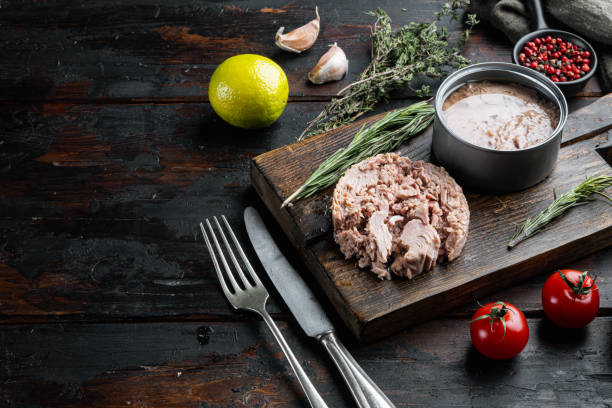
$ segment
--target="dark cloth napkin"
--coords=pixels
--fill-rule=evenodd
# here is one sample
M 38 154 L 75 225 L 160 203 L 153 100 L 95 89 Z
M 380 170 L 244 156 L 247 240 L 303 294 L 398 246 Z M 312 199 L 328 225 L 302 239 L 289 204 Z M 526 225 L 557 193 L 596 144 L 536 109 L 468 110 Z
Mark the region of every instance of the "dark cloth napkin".
M 598 72 L 601 87 L 606 92 L 611 92 L 612 86 L 612 0 L 546 0 L 543 5 L 549 21 L 551 16 L 559 22 L 567 26 L 566 30 L 587 38 L 595 48 L 599 59 Z M 479 19 L 488 22 L 492 26 L 502 31 L 513 44 L 524 35 L 535 30 L 535 16 L 528 0 L 471 0 L 470 12 L 476 13 Z M 553 28 L 564 29 L 555 25 L 547 21 Z

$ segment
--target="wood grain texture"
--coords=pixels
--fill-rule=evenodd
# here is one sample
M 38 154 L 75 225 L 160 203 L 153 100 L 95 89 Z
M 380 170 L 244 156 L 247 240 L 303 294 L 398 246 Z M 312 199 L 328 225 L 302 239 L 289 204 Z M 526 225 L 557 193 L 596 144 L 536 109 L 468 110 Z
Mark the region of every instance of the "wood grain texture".
M 600 201 L 575 209 L 532 239 L 509 252 L 506 245 L 517 226 L 549 205 L 554 191 L 565 192 L 581 182 L 586 175 L 596 172 L 612 175 L 612 170 L 595 148 L 609 143 L 609 133 L 593 136 L 572 144 L 567 139 L 561 150 L 558 163 L 551 176 L 536 186 L 518 193 L 494 196 L 467 192 L 471 215 L 469 236 L 461 257 L 448 265 L 438 265 L 430 272 L 410 280 L 395 279 L 390 282 L 381 282 L 373 275 L 357 268 L 353 259 L 345 260 L 331 236 L 329 205 L 332 188 L 296 203 L 287 209 L 280 209 L 280 203 L 301 185 L 317 166 L 330 154 L 350 141 L 357 129 L 378 117 L 374 117 L 316 137 L 266 153 L 253 159 L 251 170 L 253 184 L 261 197 L 303 256 L 310 270 L 356 337 L 364 341 L 387 335 L 411 324 L 428 319 L 454 307 L 553 268 L 612 244 L 612 220 L 609 204 Z M 411 159 L 429 160 L 431 134 L 427 131 L 400 150 Z M 592 116 L 606 117 L 609 110 L 608 98 L 573 113 L 571 123 L 579 123 L 584 116 L 592 127 Z M 607 126 L 603 121 L 600 128 Z
M 208 104 L 75 104 L 57 103 L 5 105 L 0 114 L 1 149 L 22 152 L 18 160 L 10 160 L 0 177 L 0 277 L 6 289 L 0 303 L 0 322 L 135 320 L 211 320 L 241 318 L 232 314 L 220 292 L 208 253 L 203 246 L 197 224 L 205 218 L 224 213 L 237 229 L 242 242 L 248 243 L 242 220 L 242 210 L 249 205 L 262 206 L 250 184 L 249 165 L 251 157 L 293 142 L 310 116 L 321 110 L 323 102 L 289 103 L 280 120 L 270 128 L 252 131 L 233 128 L 218 118 Z M 48 146 L 42 151 L 34 144 L 22 144 L 28 134 L 34 140 L 48 139 Z M 401 107 L 402 101 L 393 101 L 380 109 Z M 279 313 L 278 307 L 273 302 L 271 312 Z M 291 251 L 290 245 L 283 245 L 284 252 Z
M 230 316 L 226 301 L 220 292 L 209 256 L 202 244 L 197 225 L 206 217 L 223 214 L 237 224 L 241 240 L 247 242 L 242 225 L 242 209 L 257 202 L 248 175 L 250 157 L 289 143 L 305 123 L 304 112 L 316 112 L 323 103 L 289 104 L 282 121 L 269 129 L 257 131 L 237 131 L 218 119 L 208 104 L 65 105 L 55 104 L 5 106 L 2 115 L 3 147 L 11 146 L 33 156 L 14 163 L 0 177 L 0 276 L 7 289 L 0 303 L 0 320 L 25 319 L 150 319 L 156 316 L 165 319 Z M 17 143 L 27 132 L 33 132 L 33 139 L 49 138 L 49 148 L 43 153 Z
M 204 217 L 226 213 L 271 294 L 269 308 L 307 371 L 332 407 L 354 406 L 341 378 L 317 345 L 305 337 L 256 262 L 242 223 L 242 210 L 247 204 L 258 207 L 281 249 L 316 292 L 318 285 L 250 185 L 250 158 L 292 142 L 306 124 L 339 89 L 355 78 L 368 62 L 370 18 L 361 12 L 380 5 L 390 13 L 395 25 L 428 19 L 443 1 L 416 0 L 405 4 L 389 1 L 318 1 L 323 20 L 320 38 L 311 50 L 299 56 L 282 52 L 273 45 L 273 36 L 280 24 L 292 29 L 310 19 L 316 2 L 169 0 L 165 2 L 102 0 L 81 3 L 69 0 L 0 1 L 0 309 L 0 406 L 13 408 L 56 407 L 304 407 L 305 401 L 275 341 L 254 315 L 232 311 L 221 293 L 207 252 L 199 239 L 197 224 Z M 510 362 L 492 363 L 483 359 L 468 346 L 467 321 L 477 307 L 473 302 L 448 313 L 449 319 L 431 321 L 365 347 L 356 346 L 323 292 L 316 293 L 353 355 L 399 406 L 599 406 L 611 406 L 609 342 L 612 310 L 612 252 L 610 248 L 564 266 L 598 272 L 602 301 L 601 316 L 585 332 L 560 332 L 541 319 L 540 292 L 544 274 L 479 300 L 509 300 L 530 315 L 531 339 L 525 353 Z M 269 129 L 246 132 L 221 122 L 207 103 L 208 79 L 217 65 L 231 55 L 246 52 L 257 52 L 279 62 L 291 80 L 290 102 L 280 119 Z M 317 87 L 307 83 L 306 74 L 332 41 L 339 41 L 350 59 L 348 76 L 343 81 Z M 493 28 L 482 23 L 463 52 L 476 61 L 510 61 L 510 44 Z M 597 81 L 590 81 L 581 96 L 569 101 L 570 110 L 590 103 L 600 92 Z M 374 114 L 410 103 L 410 90 L 393 93 L 390 104 L 382 104 Z M 601 145 L 600 153 L 612 161 L 612 150 Z
M 130 325 L 110 324 L 7 326 L 0 328 L 0 338 L 5 350 L 0 355 L 0 395 L 5 406 L 96 408 L 101 407 L 202 407 L 211 408 L 280 406 L 285 407 L 303 407 L 305 402 L 300 389 L 278 346 L 263 323 L 219 323 L 151 323 Z M 497 407 L 516 406 L 605 407 L 612 404 L 612 390 L 609 339 L 612 334 L 612 317 L 596 319 L 586 330 L 570 331 L 557 329 L 545 320 L 529 319 L 530 339 L 524 351 L 514 359 L 499 362 L 483 359 L 471 345 L 467 320 L 455 319 L 438 320 L 417 326 L 388 339 L 363 347 L 348 345 L 353 356 L 398 407 Z M 280 323 L 280 327 L 312 381 L 331 407 L 353 407 L 353 402 L 339 376 L 315 342 L 299 333 L 296 325 Z
M 124 2 L 116 0 L 97 1 L 82 7 L 71 1 L 30 1 L 3 1 L 0 16 L 0 102 L 61 100 L 66 101 L 207 101 L 208 81 L 217 65 L 230 56 L 243 53 L 257 53 L 271 58 L 283 67 L 290 81 L 290 96 L 292 100 L 329 99 L 351 81 L 355 80 L 367 64 L 370 56 L 370 25 L 374 21 L 363 12 L 378 6 L 388 11 L 396 27 L 414 21 L 431 21 L 434 12 L 444 1 L 415 0 L 409 6 L 388 0 L 381 0 L 374 5 L 365 0 L 322 3 L 313 1 L 290 3 L 279 0 L 255 0 L 248 3 L 233 1 L 221 3 L 180 0 L 164 3 L 147 0 Z M 274 45 L 274 34 L 281 25 L 290 29 L 300 26 L 313 18 L 316 3 L 321 13 L 322 25 L 319 39 L 311 49 L 300 55 L 283 52 Z M 322 86 L 314 86 L 307 81 L 307 73 L 331 44 L 338 41 L 350 60 L 348 76 L 342 81 Z M 491 27 L 481 26 L 463 52 L 475 61 L 511 61 L 511 43 Z M 581 95 L 599 95 L 600 90 L 596 80 L 591 80 Z M 461 28 L 458 22 L 445 23 L 455 33 Z M 398 97 L 411 93 L 399 92 Z
M 203 249 L 196 224 L 205 217 L 224 213 L 237 228 L 242 242 L 249 242 L 242 225 L 242 209 L 248 205 L 263 207 L 250 185 L 249 162 L 253 156 L 290 143 L 307 122 L 304 112 L 314 114 L 323 106 L 320 102 L 290 104 L 278 123 L 266 130 L 244 131 L 234 129 L 217 118 L 208 104 L 189 104 L 79 105 L 54 103 L 5 106 L 1 114 L 4 147 L 11 146 L 25 155 L 0 176 L 0 275 L 4 288 L 0 309 L 0 321 L 10 322 L 131 320 L 195 320 L 242 319 L 230 312 L 218 287 L 207 251 Z M 49 145 L 44 152 L 18 144 L 30 132 L 33 139 L 49 139 Z M 299 260 L 297 253 L 286 242 L 280 242 L 290 259 Z M 387 109 L 401 106 L 405 101 L 395 101 L 380 108 Z M 280 238 L 283 231 L 269 222 Z M 279 306 L 272 304 L 272 313 L 279 314 Z
M 564 129 L 562 143 L 567 144 L 572 143 L 589 138 L 611 128 L 612 126 L 612 92 L 598 99 L 587 108 L 580 110 L 580 115 L 575 115 L 569 116 Z

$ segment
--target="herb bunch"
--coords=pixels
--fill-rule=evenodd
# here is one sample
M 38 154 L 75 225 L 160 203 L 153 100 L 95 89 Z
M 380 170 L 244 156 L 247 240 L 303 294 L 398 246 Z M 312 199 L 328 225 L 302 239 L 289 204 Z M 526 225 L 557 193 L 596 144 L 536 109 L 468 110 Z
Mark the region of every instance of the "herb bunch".
M 425 102 L 419 102 L 391 112 L 367 128 L 362 127 L 347 147 L 339 149 L 322 163 L 305 182 L 304 184 L 284 201 L 281 208 L 294 200 L 311 196 L 317 192 L 334 184 L 345 172 L 352 165 L 377 154 L 394 150 L 407 140 L 423 131 L 433 121 L 435 109 Z
M 612 199 L 603 192 L 612 185 L 612 176 L 594 175 L 588 177 L 580 184 L 568 192 L 557 198 L 555 193 L 555 198 L 549 207 L 541 212 L 533 218 L 527 219 L 520 229 L 517 230 L 508 244 L 508 248 L 511 249 L 519 243 L 533 236 L 541 230 L 554 219 L 573 207 L 586 204 L 594 200 L 597 195 L 603 197 L 612 203 Z
M 377 103 L 388 99 L 390 92 L 405 85 L 410 86 L 411 81 L 418 76 L 437 77 L 444 77 L 454 70 L 468 65 L 470 61 L 459 53 L 459 47 L 448 47 L 449 32 L 445 27 L 438 29 L 436 22 L 444 16 L 459 20 L 458 10 L 469 5 L 469 0 L 454 0 L 444 4 L 441 10 L 435 14 L 435 20 L 430 23 L 411 23 L 394 32 L 391 26 L 391 18 L 381 8 L 365 13 L 377 19 L 371 28 L 372 34 L 371 62 L 360 75 L 359 79 L 341 90 L 336 97 L 324 108 L 322 112 L 309 123 L 298 139 L 302 139 L 340 126 L 351 122 L 363 114 L 372 110 Z M 467 27 L 459 36 L 458 45 L 463 45 L 468 39 L 472 28 L 478 21 L 475 14 L 468 14 L 465 23 Z M 424 85 L 419 89 L 413 89 L 420 97 L 429 95 L 429 87 Z

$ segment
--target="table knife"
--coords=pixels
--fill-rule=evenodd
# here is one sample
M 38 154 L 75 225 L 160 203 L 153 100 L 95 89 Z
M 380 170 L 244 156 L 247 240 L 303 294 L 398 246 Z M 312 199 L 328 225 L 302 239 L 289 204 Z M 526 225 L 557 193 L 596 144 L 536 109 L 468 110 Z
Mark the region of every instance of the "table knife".
M 316 339 L 328 352 L 348 386 L 352 395 L 360 408 L 395 408 L 392 403 L 358 364 L 339 340 L 336 335 L 331 322 L 311 291 L 302 278 L 283 255 L 271 236 L 259 214 L 253 207 L 247 207 L 244 212 L 244 217 L 247 231 L 252 244 L 267 274 L 302 328 L 307 335 Z

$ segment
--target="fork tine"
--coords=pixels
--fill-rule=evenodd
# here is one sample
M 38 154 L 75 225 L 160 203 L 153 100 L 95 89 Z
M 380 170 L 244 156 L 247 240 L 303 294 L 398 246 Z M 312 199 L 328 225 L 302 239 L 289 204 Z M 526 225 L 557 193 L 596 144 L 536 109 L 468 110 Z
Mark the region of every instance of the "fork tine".
M 233 251 L 218 220 L 216 216 L 213 217 L 217 227 L 221 234 L 221 237 L 225 245 L 231 259 L 244 286 L 246 290 L 250 284 L 252 286 L 246 277 L 236 257 L 235 256 Z M 226 226 L 230 225 L 226 223 Z
M 262 284 L 245 254 L 234 233 L 227 220 L 223 214 L 221 217 L 223 220 L 240 255 L 254 282 L 256 286 Z
M 218 252 L 225 269 L 227 275 L 233 288 L 235 293 L 241 292 L 242 290 L 235 279 L 233 274 L 230 268 L 222 251 L 216 236 L 212 227 L 208 219 L 205 219 L 206 223 L 208 227 L 210 233 L 213 239 L 213 241 Z
M 210 254 L 215 269 L 221 286 L 224 294 L 230 300 L 234 296 L 229 290 L 226 283 L 221 271 L 220 267 L 206 231 L 202 222 L 200 222 L 201 231 L 202 231 L 206 245 Z

